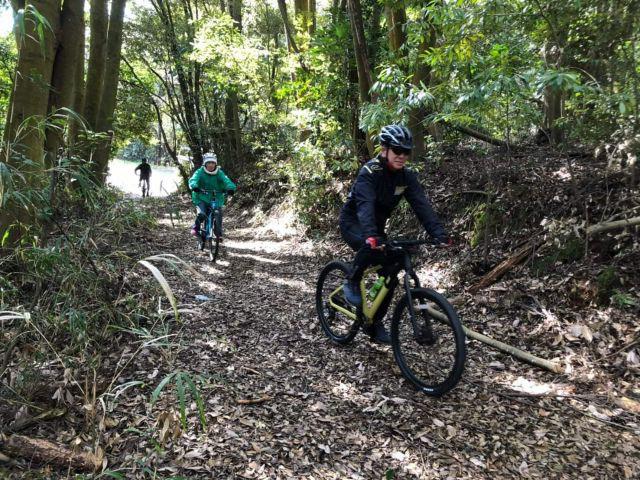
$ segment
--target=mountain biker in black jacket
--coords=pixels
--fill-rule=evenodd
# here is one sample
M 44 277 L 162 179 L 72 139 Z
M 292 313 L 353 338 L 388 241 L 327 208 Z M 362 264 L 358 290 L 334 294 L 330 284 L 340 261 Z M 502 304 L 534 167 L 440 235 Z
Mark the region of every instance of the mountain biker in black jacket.
M 348 302 L 356 306 L 362 303 L 359 285 L 364 271 L 368 266 L 383 263 L 384 257 L 380 245 L 385 238 L 385 225 L 393 210 L 403 197 L 407 200 L 425 229 L 437 243 L 449 243 L 445 229 L 433 209 L 413 170 L 404 167 L 413 147 L 412 135 L 407 128 L 397 125 L 389 125 L 382 128 L 379 138 L 382 149 L 379 155 L 365 164 L 360 170 L 355 182 L 341 211 L 339 221 L 342 237 L 351 248 L 357 252 L 352 266 L 352 270 L 344 287 L 345 296 Z M 383 343 L 390 343 L 390 338 L 383 325 L 380 318 L 374 322 L 372 333 L 374 339 Z

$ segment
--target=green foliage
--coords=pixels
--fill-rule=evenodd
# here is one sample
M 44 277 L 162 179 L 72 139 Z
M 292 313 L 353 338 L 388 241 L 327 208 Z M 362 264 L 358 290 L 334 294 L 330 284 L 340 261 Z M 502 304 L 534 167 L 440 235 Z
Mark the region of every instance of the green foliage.
M 156 154 L 156 147 L 149 145 L 139 138 L 136 138 L 124 146 L 118 153 L 118 157 L 124 160 L 136 162 L 140 162 L 143 158 L 149 160 L 154 158 Z
M 611 297 L 611 303 L 619 308 L 635 308 L 640 307 L 640 303 L 639 299 L 635 296 L 629 293 L 624 293 L 616 289 Z
M 614 292 L 614 289 L 620 285 L 620 278 L 616 268 L 613 266 L 609 266 L 602 271 L 596 278 L 597 292 L 597 299 L 599 304 L 608 304 Z
M 485 236 L 485 232 L 494 233 L 501 225 L 501 215 L 502 209 L 495 203 L 482 202 L 469 209 L 472 216 L 472 227 L 471 231 L 472 235 L 470 243 L 473 248 L 474 248 L 481 244 Z
M 206 420 L 203 400 L 201 394 L 196 386 L 193 378 L 187 373 L 183 371 L 177 371 L 167 374 L 161 381 L 154 390 L 151 396 L 151 407 L 157 402 L 162 392 L 169 383 L 173 382 L 175 389 L 175 395 L 178 402 L 178 409 L 180 413 L 180 417 L 183 430 L 187 430 L 186 415 L 187 406 L 186 399 L 186 393 L 190 394 L 197 407 L 199 420 L 203 429 L 206 429 Z
M 148 145 L 151 139 L 155 137 L 157 117 L 146 92 L 156 90 L 155 82 L 148 72 L 140 72 L 136 80 L 127 64 L 122 62 L 120 69 L 120 82 L 117 94 L 116 110 L 114 116 L 114 128 L 117 133 L 115 137 L 117 147 L 122 148 L 129 143 L 138 141 Z M 136 83 L 137 79 L 143 80 L 146 90 L 144 90 Z
M 13 85 L 13 77 L 15 70 L 17 59 L 17 54 L 14 40 L 11 34 L 4 37 L 0 37 L 0 126 L 3 125 L 6 116 Z
M 559 243 L 550 247 L 551 251 L 545 255 L 535 259 L 532 265 L 532 270 L 534 274 L 539 276 L 547 273 L 553 268 L 556 263 L 570 263 L 580 260 L 584 255 L 585 244 L 583 240 L 578 237 L 570 236 L 563 240 L 559 240 Z

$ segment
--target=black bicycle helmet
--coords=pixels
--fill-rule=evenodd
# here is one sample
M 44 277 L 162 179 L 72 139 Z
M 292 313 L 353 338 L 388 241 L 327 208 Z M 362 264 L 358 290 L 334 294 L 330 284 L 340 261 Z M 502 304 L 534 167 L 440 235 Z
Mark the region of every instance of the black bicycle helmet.
M 413 147 L 413 140 L 411 132 L 406 127 L 399 125 L 389 125 L 382 127 L 379 137 L 380 144 L 385 147 L 397 147 L 411 150 Z

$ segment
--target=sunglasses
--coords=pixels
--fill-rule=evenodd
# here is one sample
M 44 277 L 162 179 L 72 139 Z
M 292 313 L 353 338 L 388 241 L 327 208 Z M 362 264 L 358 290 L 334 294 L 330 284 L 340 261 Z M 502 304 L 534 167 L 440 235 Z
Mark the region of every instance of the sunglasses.
M 409 156 L 411 153 L 411 151 L 412 150 L 399 147 L 390 147 L 394 154 L 399 155 L 405 155 Z

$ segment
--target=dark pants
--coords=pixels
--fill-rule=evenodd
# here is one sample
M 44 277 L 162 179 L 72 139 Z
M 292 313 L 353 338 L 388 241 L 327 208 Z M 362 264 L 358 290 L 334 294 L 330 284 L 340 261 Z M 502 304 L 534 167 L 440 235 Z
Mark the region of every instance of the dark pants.
M 147 192 L 149 191 L 150 187 L 150 177 L 140 176 L 139 179 L 139 187 L 142 186 L 143 182 L 146 184 L 146 188 Z
M 210 209 L 209 203 L 202 201 L 196 205 L 197 210 L 197 214 L 195 222 L 195 229 L 199 231 L 202 222 L 206 221 L 206 217 Z M 217 207 L 214 211 L 215 224 L 214 233 L 216 236 L 221 237 L 222 235 L 222 209 Z
M 383 265 L 382 275 L 386 277 L 384 267 L 389 259 L 382 251 L 372 249 L 365 243 L 366 239 L 359 224 L 349 224 L 341 222 L 340 227 L 342 238 L 357 253 L 352 263 L 352 268 L 349 279 L 353 283 L 359 285 L 365 270 L 369 267 L 375 265 Z M 393 292 L 390 292 L 385 299 L 376 313 L 375 321 L 381 321 L 386 314 L 393 296 Z
M 361 227 L 357 224 L 351 224 L 341 223 L 340 226 L 342 237 L 345 241 L 356 253 L 356 255 L 352 263 L 352 270 L 350 276 L 350 280 L 355 283 L 359 283 L 366 268 L 373 265 L 382 265 L 385 261 L 385 255 L 380 251 L 372 249 L 365 243 L 366 238 L 362 231 Z

